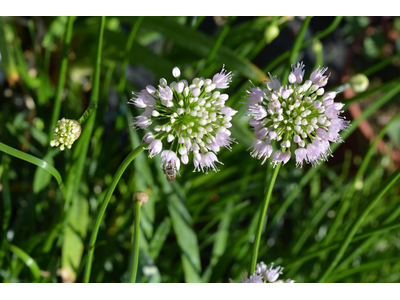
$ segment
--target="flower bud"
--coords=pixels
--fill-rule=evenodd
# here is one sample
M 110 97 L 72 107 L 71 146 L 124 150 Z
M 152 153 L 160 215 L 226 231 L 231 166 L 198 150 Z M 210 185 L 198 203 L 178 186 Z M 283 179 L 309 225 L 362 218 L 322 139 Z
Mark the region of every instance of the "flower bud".
M 172 73 L 175 78 L 179 78 L 181 74 L 181 72 L 179 68 L 178 67 L 174 67 L 172 71 Z
M 54 132 L 53 140 L 50 141 L 50 145 L 53 147 L 58 147 L 59 145 L 62 152 L 65 148 L 71 149 L 72 145 L 79 137 L 81 133 L 81 127 L 78 121 L 63 118 L 57 122 L 57 124 L 53 128 L 53 134 Z
M 149 199 L 149 198 L 147 194 L 147 193 L 140 191 L 136 192 L 135 192 L 133 197 L 133 201 L 134 203 L 139 202 L 143 205 L 146 204 Z
M 356 74 L 350 78 L 350 84 L 355 93 L 360 93 L 366 91 L 369 85 L 369 79 L 363 74 Z
M 265 30 L 264 34 L 267 44 L 271 43 L 274 39 L 278 37 L 280 33 L 279 27 L 275 24 L 270 24 Z

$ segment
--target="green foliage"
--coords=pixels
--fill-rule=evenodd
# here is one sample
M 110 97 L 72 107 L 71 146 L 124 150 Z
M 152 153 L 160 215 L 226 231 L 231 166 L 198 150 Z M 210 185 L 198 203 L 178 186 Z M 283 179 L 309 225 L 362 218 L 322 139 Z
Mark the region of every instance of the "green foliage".
M 293 160 L 279 170 L 260 237 L 259 260 L 284 266 L 284 275 L 300 282 L 399 282 L 400 208 L 398 159 L 400 129 L 399 116 L 400 83 L 395 40 L 389 39 L 384 27 L 399 31 L 399 18 L 386 19 L 363 17 L 310 18 L 272 17 L 238 18 L 186 17 L 111 17 L 102 22 L 100 17 L 65 17 L 25 18 L 27 22 L 18 22 L 9 16 L 0 19 L 0 194 L 0 280 L 4 282 L 58 282 L 62 281 L 127 282 L 131 280 L 133 263 L 132 234 L 136 231 L 133 192 L 145 191 L 150 200 L 141 208 L 138 269 L 136 282 L 227 282 L 231 279 L 238 281 L 250 265 L 253 242 L 264 194 L 273 170 L 269 164 L 262 165 L 246 151 L 254 139 L 243 108 L 233 119 L 232 135 L 238 142 L 231 151 L 220 151 L 221 171 L 217 173 L 194 173 L 192 164 L 182 166 L 177 181 L 170 185 L 160 167 L 160 157 L 148 158 L 140 142 L 145 132 L 133 130 L 129 124 L 138 111 L 127 103 L 132 91 L 138 91 L 148 84 L 156 85 L 160 77 L 172 80 L 171 68 L 179 65 L 184 77 L 211 76 L 224 65 L 235 74 L 230 90 L 228 104 L 238 109 L 249 79 L 258 85 L 267 78 L 267 71 L 282 77 L 295 60 L 304 60 L 308 71 L 320 64 L 329 65 L 332 75 L 327 90 L 350 88 L 340 80 L 361 73 L 368 77 L 370 84 L 367 90 L 350 99 L 348 91 L 336 97 L 345 103 L 346 116 L 350 119 L 357 115 L 347 111 L 351 103 L 359 104 L 361 112 L 342 136 L 345 143 L 332 146 L 333 156 L 328 162 L 313 168 L 296 169 Z M 60 117 L 81 120 L 82 133 L 71 149 L 63 151 L 49 147 L 53 125 Z M 368 120 L 377 139 L 370 142 L 358 128 Z M 265 35 L 272 26 L 276 26 L 269 40 Z M 379 141 L 386 143 L 383 150 L 376 150 Z

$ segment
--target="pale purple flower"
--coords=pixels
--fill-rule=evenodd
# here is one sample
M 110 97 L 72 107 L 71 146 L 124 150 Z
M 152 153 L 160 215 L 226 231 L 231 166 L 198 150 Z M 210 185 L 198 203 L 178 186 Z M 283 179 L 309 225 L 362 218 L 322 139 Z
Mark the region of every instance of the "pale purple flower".
M 221 112 L 225 115 L 228 116 L 233 116 L 237 114 L 235 113 L 239 112 L 235 110 L 230 107 L 225 106 L 221 108 Z
M 295 64 L 292 65 L 292 71 L 289 75 L 289 81 L 291 84 L 296 83 L 300 84 L 303 80 L 304 74 L 305 73 L 304 66 L 303 62 Z
M 167 80 L 162 78 L 157 88 L 150 85 L 138 93 L 134 93 L 130 103 L 143 110 L 142 114 L 135 117 L 132 124 L 137 129 L 148 129 L 142 140 L 148 144 L 147 148 L 151 157 L 161 153 L 163 168 L 171 163 L 178 171 L 181 163 L 188 164 L 192 156 L 195 171 L 209 172 L 209 170 L 218 171 L 217 164 L 221 163 L 216 155 L 222 147 L 231 150 L 231 145 L 237 142 L 231 136 L 229 129 L 232 125 L 232 118 L 238 112 L 225 104 L 229 97 L 227 94 L 222 94 L 218 89 L 228 88 L 232 75 L 223 68 L 221 72 L 217 73 L 212 79 L 194 78 L 190 84 L 185 80 L 168 84 Z M 179 78 L 181 74 L 180 70 L 176 67 L 172 71 L 174 78 Z
M 326 85 L 328 80 L 328 76 L 324 76 L 324 74 L 327 70 L 329 68 L 324 68 L 318 67 L 315 71 L 314 70 L 310 76 L 310 80 L 315 84 L 317 84 L 322 87 Z
M 242 279 L 242 283 L 264 283 L 262 276 L 258 275 L 251 275 L 250 278 L 244 279 Z
M 149 145 L 147 149 L 149 150 L 149 157 L 153 157 L 159 153 L 161 152 L 162 148 L 162 142 L 160 140 L 156 139 L 149 144 Z
M 229 83 L 231 82 L 233 74 L 232 75 L 232 71 L 227 73 L 223 65 L 222 71 L 221 69 L 220 73 L 215 74 L 212 81 L 218 89 L 224 89 L 229 88 Z
M 274 263 L 271 263 L 269 267 L 263 262 L 259 262 L 256 266 L 254 274 L 252 274 L 248 279 L 247 272 L 244 273 L 242 277 L 242 283 L 294 283 L 295 281 L 291 279 L 282 280 L 278 280 L 280 276 L 281 275 L 282 275 L 283 268 L 279 266 L 275 267 L 274 268 Z
M 290 85 L 282 86 L 276 77 L 269 74 L 270 81 L 263 90 L 259 87 L 251 86 L 244 97 L 248 100 L 245 104 L 251 117 L 250 124 L 254 130 L 254 136 L 258 140 L 250 147 L 252 156 L 262 160 L 262 164 L 271 155 L 273 165 L 280 163 L 285 164 L 291 159 L 291 151 L 295 152 L 296 167 L 302 167 L 304 162 L 314 165 L 326 160 L 331 155 L 330 142 L 342 142 L 340 132 L 350 126 L 350 122 L 345 120 L 341 115 L 344 104 L 335 102 L 336 92 L 325 92 L 323 87 L 327 84 L 329 77 L 326 73 L 327 68 L 318 68 L 311 74 L 310 79 L 303 82 L 305 72 L 303 63 L 297 63 L 292 66 L 292 70 L 289 76 Z M 274 151 L 272 147 L 272 141 L 276 141 L 276 145 L 280 147 Z
M 175 78 L 179 78 L 181 74 L 181 72 L 179 68 L 178 67 L 174 67 L 172 71 L 172 73 Z

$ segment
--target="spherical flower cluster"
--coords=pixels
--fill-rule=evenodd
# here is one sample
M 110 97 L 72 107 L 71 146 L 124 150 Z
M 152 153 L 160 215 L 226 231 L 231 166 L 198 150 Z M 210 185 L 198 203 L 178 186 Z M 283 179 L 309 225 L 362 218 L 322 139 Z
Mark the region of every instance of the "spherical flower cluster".
M 50 145 L 53 147 L 58 147 L 59 145 L 62 152 L 65 148 L 71 149 L 72 145 L 79 137 L 81 133 L 81 127 L 78 121 L 63 118 L 57 122 L 57 123 L 53 128 L 54 135 L 53 140 L 50 141 Z
M 211 79 L 195 78 L 190 84 L 185 80 L 179 80 L 181 72 L 176 66 L 171 73 L 178 80 L 168 84 L 164 78 L 160 79 L 158 87 L 148 86 L 139 93 L 135 93 L 130 103 L 145 111 L 140 115 L 136 116 L 132 124 L 135 128 L 148 130 L 144 136 L 143 141 L 148 144 L 149 158 L 161 153 L 163 167 L 171 165 L 179 172 L 180 163 L 188 164 L 190 152 L 193 152 L 194 170 L 206 172 L 210 169 L 218 171 L 216 163 L 220 163 L 216 155 L 222 146 L 231 150 L 231 144 L 235 142 L 228 128 L 232 126 L 230 122 L 237 112 L 224 104 L 229 96 L 217 90 L 228 88 L 233 74 L 227 72 L 224 68 Z
M 279 266 L 278 265 L 275 269 L 274 267 L 274 263 L 271 263 L 270 267 L 268 269 L 268 266 L 263 262 L 260 263 L 256 265 L 255 273 L 250 276 L 251 277 L 247 278 L 246 274 L 242 280 L 242 283 L 294 283 L 295 281 L 290 279 L 284 280 L 278 280 L 279 277 L 282 273 L 283 268 Z
M 303 63 L 297 63 L 292 69 L 288 77 L 289 85 L 282 86 L 276 77 L 270 76 L 271 81 L 266 83 L 265 89 L 253 86 L 247 91 L 246 100 L 246 105 L 251 117 L 250 124 L 254 129 L 254 135 L 257 139 L 250 148 L 252 157 L 262 160 L 263 164 L 271 155 L 274 167 L 278 162 L 285 164 L 290 160 L 293 149 L 296 159 L 296 166 L 302 167 L 304 161 L 315 166 L 328 158 L 331 154 L 330 142 L 342 142 L 339 132 L 349 127 L 349 122 L 340 117 L 344 104 L 335 102 L 336 92 L 325 92 L 324 87 L 327 83 L 329 78 L 326 74 L 327 68 L 318 68 L 311 74 L 310 79 L 303 82 L 305 72 Z M 275 140 L 280 149 L 275 151 L 272 144 Z

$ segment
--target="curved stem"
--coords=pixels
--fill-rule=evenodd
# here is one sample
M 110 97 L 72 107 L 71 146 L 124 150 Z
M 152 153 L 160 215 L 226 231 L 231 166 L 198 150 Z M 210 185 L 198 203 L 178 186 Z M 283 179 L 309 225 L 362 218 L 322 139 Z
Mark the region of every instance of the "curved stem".
M 374 195 L 372 199 L 369 204 L 358 218 L 354 224 L 350 229 L 338 252 L 325 272 L 319 281 L 320 282 L 326 282 L 329 277 L 343 256 L 354 236 L 371 210 L 372 210 L 382 197 L 389 189 L 400 177 L 400 168 L 398 168 L 389 178 L 385 183 Z
M 142 203 L 138 200 L 135 204 L 135 223 L 134 232 L 131 251 L 133 251 L 133 260 L 131 278 L 131 283 L 135 283 L 136 281 L 137 272 L 139 255 L 139 245 L 140 225 L 140 214 Z
M 262 231 L 262 229 L 267 212 L 269 201 L 270 200 L 274 184 L 281 166 L 281 163 L 278 163 L 274 169 L 273 173 L 272 174 L 271 179 L 268 185 L 264 200 L 263 204 L 262 205 L 258 222 L 256 232 L 253 248 L 251 261 L 250 272 L 249 274 L 253 274 L 255 270 L 257 262 L 258 257 L 258 253 L 260 242 Z
M 84 282 L 89 283 L 94 251 L 94 248 L 96 241 L 101 222 L 104 216 L 107 207 L 113 193 L 122 175 L 127 167 L 132 161 L 136 156 L 144 150 L 143 145 L 141 144 L 129 154 L 121 164 L 115 174 L 113 180 L 106 193 L 97 216 L 96 218 L 94 227 L 91 235 L 88 253 L 87 263 L 85 267 Z

